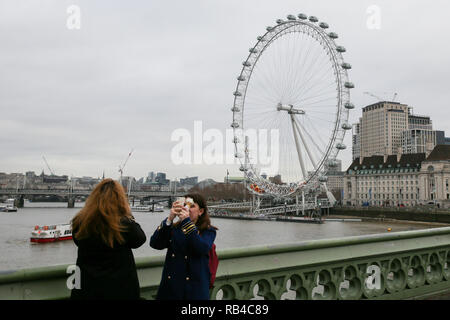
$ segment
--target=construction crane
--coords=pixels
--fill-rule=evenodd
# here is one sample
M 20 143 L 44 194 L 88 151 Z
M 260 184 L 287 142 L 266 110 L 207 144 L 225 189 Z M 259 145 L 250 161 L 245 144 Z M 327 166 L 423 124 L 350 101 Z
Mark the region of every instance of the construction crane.
M 53 176 L 55 175 L 51 168 L 50 167 L 45 157 L 43 156 L 42 156 L 45 163 L 51 173 L 52 177 Z
M 385 101 L 386 99 L 381 98 L 378 96 L 370 92 L 364 92 L 364 94 L 369 95 L 379 100 L 380 101 Z M 396 99 L 398 95 L 397 93 L 393 93 L 394 94 L 392 99 L 391 100 L 392 102 L 396 102 Z M 381 94 L 386 95 L 388 95 L 393 94 L 391 93 L 384 92 Z
M 121 184 L 122 182 L 122 178 L 124 169 L 128 161 L 131 156 L 134 149 L 132 149 L 128 155 L 126 159 L 122 165 L 121 166 L 119 165 L 120 181 Z

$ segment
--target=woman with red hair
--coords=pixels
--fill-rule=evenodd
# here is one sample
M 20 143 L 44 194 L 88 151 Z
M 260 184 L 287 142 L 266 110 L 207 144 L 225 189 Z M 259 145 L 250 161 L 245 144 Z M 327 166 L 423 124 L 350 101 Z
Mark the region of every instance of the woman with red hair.
M 140 289 L 134 257 L 131 249 L 138 248 L 146 241 L 146 237 L 139 224 L 134 221 L 123 187 L 117 181 L 110 179 L 104 179 L 94 189 L 88 198 L 84 207 L 72 220 L 73 239 L 78 248 L 78 255 L 76 264 L 79 268 L 81 273 L 81 287 L 72 289 L 71 299 L 140 299 Z

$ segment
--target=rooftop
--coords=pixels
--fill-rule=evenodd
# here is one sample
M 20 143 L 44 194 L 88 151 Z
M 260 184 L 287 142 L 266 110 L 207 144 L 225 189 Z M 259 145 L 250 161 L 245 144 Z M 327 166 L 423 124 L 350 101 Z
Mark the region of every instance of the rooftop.
M 435 161 L 446 160 L 450 160 L 450 145 L 437 145 L 430 154 L 426 160 L 429 161 Z
M 396 168 L 418 168 L 423 161 L 431 161 L 450 160 L 450 145 L 437 145 L 433 150 L 427 158 L 425 153 L 407 154 L 402 154 L 398 162 L 397 155 L 388 155 L 385 163 L 384 156 L 378 156 L 364 157 L 360 165 L 360 158 L 356 158 L 349 167 L 346 171 L 348 174 L 349 170 L 362 170 Z

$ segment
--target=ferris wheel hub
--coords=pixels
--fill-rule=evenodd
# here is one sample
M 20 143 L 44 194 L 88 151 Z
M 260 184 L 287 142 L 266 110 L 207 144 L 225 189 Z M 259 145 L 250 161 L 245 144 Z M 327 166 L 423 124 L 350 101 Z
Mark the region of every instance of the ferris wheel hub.
M 294 106 L 290 104 L 288 105 L 284 105 L 280 103 L 277 106 L 277 110 L 280 111 L 286 111 L 290 114 L 305 114 L 305 111 L 303 110 L 294 108 Z

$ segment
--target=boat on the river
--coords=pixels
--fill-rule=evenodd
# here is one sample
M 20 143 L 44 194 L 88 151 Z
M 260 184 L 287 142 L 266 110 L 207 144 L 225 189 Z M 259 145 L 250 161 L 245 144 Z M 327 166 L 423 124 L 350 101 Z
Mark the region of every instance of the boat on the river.
M 11 198 L 12 199 L 7 199 L 4 203 L 0 203 L 0 212 L 17 212 L 18 210 L 18 209 L 15 205 L 15 199 Z
M 131 206 L 131 210 L 134 212 L 150 212 L 151 210 L 151 206 L 147 205 L 134 205 L 136 206 Z
M 35 226 L 31 234 L 30 242 L 44 243 L 57 241 L 68 240 L 72 239 L 72 230 L 70 224 L 61 224 L 55 225 Z
M 163 206 L 155 204 L 154 206 L 152 205 L 138 205 L 130 206 L 132 212 L 163 212 L 164 210 Z

